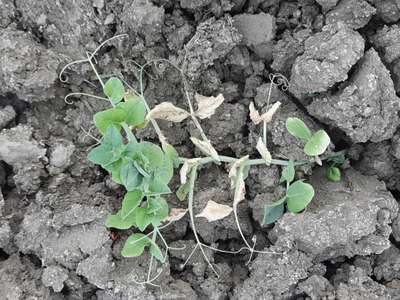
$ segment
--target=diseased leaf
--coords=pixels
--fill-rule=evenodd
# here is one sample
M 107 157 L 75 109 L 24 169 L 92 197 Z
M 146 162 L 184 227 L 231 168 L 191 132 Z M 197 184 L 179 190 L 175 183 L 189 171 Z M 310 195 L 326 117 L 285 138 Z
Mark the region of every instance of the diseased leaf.
M 223 103 L 224 99 L 223 95 L 221 94 L 220 94 L 215 97 L 211 96 L 212 97 L 203 96 L 199 94 L 195 94 L 195 99 L 198 105 L 198 109 L 195 113 L 195 115 L 202 119 L 208 118 L 214 114 L 216 109 Z
M 326 175 L 329 180 L 335 182 L 339 182 L 341 179 L 341 173 L 340 169 L 334 166 L 331 166 L 327 168 Z
M 140 204 L 143 198 L 143 192 L 137 189 L 130 192 L 127 192 L 125 195 L 122 203 L 121 214 L 122 219 L 125 220 L 128 216 L 132 214 L 137 207 L 139 207 Z
M 272 157 L 270 152 L 268 150 L 266 146 L 262 140 L 261 136 L 258 140 L 256 148 L 261 156 L 265 161 L 266 164 L 269 165 L 270 165 L 272 161 Z
M 235 186 L 237 178 L 238 173 L 238 169 L 239 169 L 241 165 L 249 159 L 249 155 L 247 155 L 235 161 L 230 168 L 228 176 L 229 176 L 231 184 L 231 188 L 233 188 Z
M 265 121 L 267 123 L 271 122 L 274 115 L 280 106 L 281 104 L 281 102 L 277 101 L 263 114 L 261 116 L 262 121 Z
M 260 115 L 258 111 L 256 110 L 253 102 L 251 102 L 249 106 L 249 111 L 250 111 L 249 115 L 252 122 L 257 125 L 262 122 L 262 120 Z
M 196 147 L 202 152 L 208 156 L 211 156 L 214 160 L 219 161 L 219 156 L 217 152 L 213 146 L 211 145 L 210 141 L 203 141 L 193 137 L 190 137 L 191 140 Z
M 265 205 L 264 208 L 264 214 L 263 223 L 261 224 L 266 225 L 271 224 L 278 220 L 283 214 L 284 210 L 284 204 L 286 200 L 286 196 L 278 201 L 274 202 L 275 203 Z
M 185 119 L 190 115 L 186 110 L 176 107 L 176 106 L 169 102 L 164 102 L 157 105 L 148 113 L 147 118 L 148 119 L 160 119 L 169 121 L 174 122 L 181 122 Z
M 118 78 L 112 77 L 105 84 L 103 90 L 105 95 L 115 104 L 119 103 L 123 98 L 125 93 L 124 85 L 122 83 Z
M 121 254 L 124 257 L 136 257 L 141 255 L 144 251 L 145 247 L 151 245 L 151 241 L 150 238 L 145 235 L 141 233 L 134 233 L 127 239 L 123 248 Z
M 202 212 L 196 215 L 196 217 L 203 217 L 207 219 L 210 222 L 216 221 L 224 218 L 228 216 L 233 210 L 230 206 L 219 204 L 213 201 L 214 200 L 209 200 L 206 206 Z
M 177 208 L 172 208 L 170 211 L 169 216 L 163 221 L 168 222 L 174 222 L 179 220 L 183 218 L 188 211 L 187 209 Z
M 107 217 L 106 223 L 106 227 L 110 228 L 114 228 L 123 230 L 131 228 L 132 226 L 136 225 L 135 221 L 135 217 L 134 214 L 129 215 L 129 216 L 124 219 L 121 216 L 121 212 L 116 213 L 118 214 L 112 215 L 112 214 Z
M 176 195 L 180 201 L 184 201 L 186 198 L 190 190 L 190 186 L 188 182 L 187 182 L 184 184 L 180 185 L 177 191 L 176 190 Z
M 243 176 L 243 172 L 241 172 L 239 171 L 237 175 L 235 190 L 234 197 L 233 206 L 236 208 L 239 203 L 245 199 L 245 192 L 246 194 L 245 184 Z
M 305 155 L 306 154 L 310 156 L 316 156 L 320 155 L 324 153 L 328 147 L 330 143 L 330 139 L 327 133 L 323 130 L 319 130 L 312 136 L 306 144 L 304 148 Z
M 290 212 L 297 213 L 305 209 L 306 207 L 311 201 L 315 193 L 313 188 L 310 184 L 302 182 L 303 181 L 299 180 L 290 185 L 288 189 L 286 194 L 287 200 L 287 206 Z
M 191 167 L 197 163 L 200 159 L 201 158 L 196 158 L 192 159 L 186 159 L 183 164 L 180 170 L 180 178 L 181 184 L 185 184 L 187 181 L 187 176 L 190 171 Z
M 298 118 L 294 117 L 291 117 L 286 120 L 286 127 L 289 133 L 294 136 L 301 139 L 306 140 L 310 140 L 312 135 L 311 132 L 307 126 L 303 121 Z
M 294 164 L 293 160 L 289 160 L 288 165 L 283 168 L 280 180 L 280 183 L 282 183 L 286 181 L 287 183 L 291 183 L 294 179 L 295 175 L 295 171 Z
M 260 115 L 260 113 L 255 109 L 254 104 L 255 103 L 251 102 L 249 107 L 250 113 L 250 118 L 254 124 L 258 125 L 259 123 L 264 122 L 268 123 L 271 122 L 274 115 L 282 103 L 278 101 L 273 104 L 264 114 Z

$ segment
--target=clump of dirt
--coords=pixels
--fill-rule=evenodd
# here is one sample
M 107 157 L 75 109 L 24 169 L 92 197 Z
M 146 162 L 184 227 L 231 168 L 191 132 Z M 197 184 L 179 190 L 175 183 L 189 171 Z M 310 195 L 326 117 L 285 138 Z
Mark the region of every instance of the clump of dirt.
M 400 135 L 399 124 L 400 98 L 400 29 L 396 23 L 400 18 L 400 7 L 395 0 L 326 0 L 270 1 L 212 0 L 190 1 L 154 0 L 14 1 L 0 0 L 0 289 L 5 299 L 293 299 L 394 299 L 400 292 L 400 217 L 398 203 L 400 192 Z M 281 101 L 281 107 L 269 125 L 268 147 L 273 157 L 304 160 L 303 143 L 286 132 L 284 123 L 288 117 L 300 117 L 313 132 L 322 129 L 329 131 L 338 149 L 347 148 L 349 160 L 342 168 L 341 182 L 332 182 L 325 179 L 326 167 L 302 167 L 297 170 L 298 176 L 309 179 L 316 191 L 316 196 L 305 212 L 296 215 L 287 212 L 273 225 L 262 225 L 263 207 L 285 193 L 279 182 L 281 167 L 252 167 L 246 180 L 247 198 L 240 203 L 238 215 L 244 235 L 262 253 L 239 252 L 233 255 L 206 249 L 205 254 L 221 276 L 216 275 L 198 251 L 186 262 L 196 244 L 188 216 L 165 229 L 165 236 L 171 248 L 167 261 L 155 267 L 160 274 L 155 283 L 162 288 L 139 284 L 147 278 L 149 253 L 137 258 L 123 258 L 120 253 L 129 232 L 109 231 L 104 225 L 106 217 L 120 206 L 125 191 L 113 182 L 108 174 L 87 160 L 87 151 L 97 143 L 92 118 L 95 113 L 108 107 L 108 102 L 76 94 L 64 101 L 68 93 L 102 94 L 101 87 L 89 64 L 73 64 L 59 79 L 59 73 L 66 63 L 76 60 L 86 60 L 104 40 L 122 34 L 100 49 L 94 61 L 102 78 L 118 76 L 135 89 L 143 85 L 144 95 L 151 106 L 166 100 L 187 110 L 183 89 L 204 95 L 224 94 L 225 101 L 212 117 L 201 120 L 204 130 L 220 154 L 241 156 L 247 153 L 256 157 L 255 145 L 261 132 L 249 119 L 249 105 L 252 101 L 260 112 L 265 112 L 271 87 L 271 104 Z M 233 197 L 224 165 L 212 165 L 200 171 L 194 198 L 195 213 L 201 212 L 209 200 L 222 204 L 232 204 Z M 244 246 L 232 215 L 212 223 L 203 218 L 196 219 L 197 231 L 203 243 L 232 253 Z M 197 153 L 188 138 L 201 134 L 192 124 L 159 122 L 161 129 L 182 156 L 193 157 Z M 288 77 L 288 91 L 271 84 L 270 80 L 276 71 Z M 155 130 L 146 127 L 137 134 L 138 138 L 156 140 Z M 175 207 L 186 208 L 186 204 L 172 195 L 167 200 Z M 182 69 L 188 81 L 183 81 L 179 71 L 165 61 L 151 62 L 155 59 L 165 59 Z M 140 83 L 139 67 L 148 63 Z M 179 187 L 179 177 L 176 173 L 171 187 Z

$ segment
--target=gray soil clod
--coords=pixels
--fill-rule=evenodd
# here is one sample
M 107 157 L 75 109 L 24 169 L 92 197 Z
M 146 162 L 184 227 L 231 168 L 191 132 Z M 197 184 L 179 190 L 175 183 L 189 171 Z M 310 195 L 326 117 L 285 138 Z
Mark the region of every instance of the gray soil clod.
M 213 0 L 112 0 L 52 1 L 0 0 L 0 300 L 52 299 L 94 300 L 157 299 L 306 299 L 317 300 L 400 299 L 400 215 L 399 211 L 400 179 L 400 26 L 400 0 L 281 0 L 277 1 Z M 87 154 L 100 135 L 93 128 L 93 114 L 109 107 L 108 102 L 81 96 L 70 97 L 71 105 L 63 101 L 66 94 L 80 92 L 101 96 L 101 87 L 89 64 L 74 65 L 63 74 L 66 82 L 59 81 L 59 72 L 66 63 L 86 58 L 102 41 L 119 34 L 127 34 L 110 42 L 100 50 L 93 61 L 104 81 L 112 75 L 121 77 L 139 91 L 138 65 L 148 64 L 144 74 L 144 94 L 151 107 L 166 100 L 183 109 L 188 109 L 183 87 L 187 87 L 190 98 L 196 93 L 209 96 L 222 93 L 226 99 L 214 115 L 201 121 L 203 129 L 217 151 L 223 155 L 259 157 L 255 147 L 262 129 L 249 120 L 249 105 L 252 101 L 261 114 L 279 100 L 282 105 L 268 126 L 267 146 L 274 159 L 310 160 L 303 151 L 306 142 L 293 137 L 284 127 L 287 117 L 300 117 L 313 132 L 324 128 L 332 139 L 327 153 L 346 147 L 348 160 L 341 168 L 341 181 L 330 181 L 325 177 L 327 165 L 296 167 L 296 177 L 313 185 L 316 195 L 306 210 L 298 214 L 287 212 L 273 225 L 263 225 L 264 207 L 282 197 L 287 189 L 280 182 L 282 166 L 253 166 L 245 180 L 246 199 L 238 205 L 238 219 L 247 242 L 257 250 L 270 253 L 252 253 L 247 249 L 233 255 L 204 248 L 206 255 L 220 275 L 216 276 L 198 249 L 184 265 L 196 244 L 188 214 L 162 231 L 171 248 L 164 264 L 154 261 L 152 275 L 160 273 L 153 286 L 137 283 L 146 280 L 150 258 L 149 250 L 137 258 L 122 258 L 121 250 L 127 238 L 134 230 L 110 230 L 105 227 L 106 217 L 120 207 L 125 191 L 105 172 L 88 161 Z M 229 164 L 210 164 L 200 170 L 195 187 L 194 214 L 200 213 L 210 200 L 232 207 L 233 195 L 228 176 Z M 213 222 L 195 216 L 196 231 L 203 244 L 232 252 L 244 247 L 234 216 Z M 186 158 L 200 155 L 189 140 L 190 136 L 201 137 L 199 132 L 189 121 L 176 124 L 160 121 L 159 125 L 170 143 Z M 290 84 L 288 91 L 271 85 L 269 77 L 277 72 L 286 76 Z M 135 132 L 139 140 L 158 140 L 155 132 L 150 126 Z M 171 208 L 187 208 L 187 202 L 181 202 L 173 193 L 165 196 Z M 159 58 L 169 60 L 181 68 L 187 80 L 184 84 L 180 73 L 165 62 L 149 63 Z M 180 186 L 178 170 L 170 184 L 173 192 Z

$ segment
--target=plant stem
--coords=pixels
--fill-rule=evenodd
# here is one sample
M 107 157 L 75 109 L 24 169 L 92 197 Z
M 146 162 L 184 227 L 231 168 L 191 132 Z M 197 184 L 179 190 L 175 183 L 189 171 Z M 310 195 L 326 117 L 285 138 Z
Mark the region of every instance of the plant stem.
M 121 125 L 124 130 L 126 134 L 126 136 L 129 142 L 136 143 L 137 143 L 137 139 L 136 138 L 129 127 L 127 123 L 123 122 L 122 121 Z
M 149 266 L 149 268 L 147 276 L 147 281 L 150 282 L 151 282 L 150 280 L 151 276 L 152 268 L 154 258 L 152 254 L 151 256 Z M 152 241 L 154 245 L 156 242 L 157 233 L 157 229 L 155 228 L 152 235 Z
M 194 188 L 195 182 L 197 175 L 197 165 L 194 165 L 191 170 L 190 174 L 189 183 L 188 207 L 192 227 L 195 238 L 198 245 L 206 261 L 209 265 L 216 275 L 218 277 L 220 276 L 211 263 L 204 250 L 197 233 L 194 220 L 193 201 L 194 203 Z

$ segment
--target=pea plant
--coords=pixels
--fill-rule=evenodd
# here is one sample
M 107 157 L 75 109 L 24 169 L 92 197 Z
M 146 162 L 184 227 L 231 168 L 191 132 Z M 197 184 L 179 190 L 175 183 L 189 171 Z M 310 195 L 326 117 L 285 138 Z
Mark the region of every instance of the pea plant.
M 77 63 L 89 63 L 103 88 L 104 96 L 93 96 L 81 93 L 72 93 L 66 96 L 66 100 L 73 95 L 89 96 L 109 102 L 111 107 L 94 115 L 94 125 L 102 136 L 98 145 L 89 152 L 88 160 L 109 172 L 112 180 L 127 189 L 120 208 L 116 213 L 109 215 L 106 221 L 106 227 L 122 230 L 135 229 L 133 233 L 126 239 L 122 252 L 123 257 L 136 257 L 142 255 L 147 247 L 150 254 L 149 269 L 146 280 L 138 283 L 152 284 L 159 277 L 160 272 L 153 276 L 154 259 L 164 264 L 170 248 L 162 234 L 162 230 L 188 213 L 196 242 L 195 246 L 185 264 L 196 250 L 200 249 L 205 259 L 217 276 L 218 272 L 205 253 L 205 248 L 221 252 L 234 254 L 243 251 L 254 253 L 272 253 L 267 251 L 257 251 L 255 237 L 249 242 L 242 231 L 238 217 L 238 204 L 246 199 L 245 181 L 251 167 L 259 165 L 265 166 L 278 165 L 283 167 L 280 182 L 286 185 L 286 195 L 280 199 L 265 205 L 263 224 L 272 224 L 282 216 L 286 206 L 288 211 L 296 214 L 302 212 L 315 196 L 313 186 L 301 179 L 295 180 L 296 166 L 320 164 L 324 161 L 332 163 L 327 170 L 327 177 L 334 181 L 340 180 L 340 171 L 338 167 L 343 161 L 343 153 L 333 153 L 322 157 L 331 143 L 327 133 L 323 130 L 312 133 L 303 121 L 295 117 L 286 119 L 286 127 L 289 133 L 304 142 L 304 152 L 310 159 L 301 161 L 274 159 L 268 149 L 267 136 L 268 126 L 279 109 L 280 101 L 270 105 L 271 92 L 273 88 L 280 86 L 285 90 L 288 86 L 287 80 L 281 75 L 277 74 L 270 76 L 271 82 L 265 113 L 259 113 L 252 102 L 249 107 L 250 119 L 257 125 L 262 125 L 262 136 L 259 137 L 256 148 L 260 158 L 250 158 L 249 154 L 239 158 L 220 155 L 205 134 L 199 120 L 209 118 L 219 109 L 224 100 L 223 94 L 209 97 L 195 94 L 196 110 L 194 106 L 183 71 L 178 67 L 167 60 L 161 59 L 150 62 L 140 67 L 139 77 L 140 91 L 136 91 L 124 80 L 115 76 L 104 82 L 95 67 L 94 55 L 108 40 L 85 59 L 68 64 L 60 73 L 60 80 L 67 81 L 61 76 L 67 68 Z M 181 74 L 188 110 L 176 106 L 169 102 L 163 102 L 150 109 L 143 94 L 143 75 L 145 68 L 156 63 L 168 63 Z M 233 193 L 232 206 L 219 204 L 210 200 L 202 212 L 194 215 L 194 190 L 199 168 L 211 163 L 229 165 L 229 176 Z M 224 218 L 233 214 L 241 237 L 245 246 L 236 251 L 221 250 L 201 242 L 196 230 L 195 218 L 206 218 L 210 223 Z M 203 153 L 202 157 L 189 158 L 181 157 L 163 134 L 156 120 L 165 120 L 178 123 L 190 118 L 199 131 L 201 138 L 191 137 L 191 142 Z M 179 199 L 188 201 L 187 209 L 170 208 L 165 197 L 172 192 L 169 184 L 174 174 L 174 169 L 178 169 L 181 183 L 176 193 Z M 160 141 L 156 144 L 149 141 L 138 140 L 135 135 L 136 130 L 144 128 L 151 123 Z

